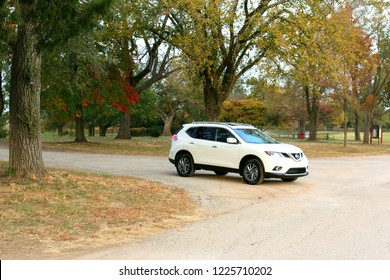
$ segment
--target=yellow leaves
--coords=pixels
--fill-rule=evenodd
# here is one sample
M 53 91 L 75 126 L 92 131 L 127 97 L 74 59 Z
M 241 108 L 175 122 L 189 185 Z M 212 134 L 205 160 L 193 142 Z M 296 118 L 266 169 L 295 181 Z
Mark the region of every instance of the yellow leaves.
M 347 6 L 334 6 L 321 1 L 304 1 L 299 7 L 294 18 L 290 17 L 287 22 L 282 24 L 279 29 L 286 32 L 279 41 L 283 50 L 282 59 L 294 68 L 297 76 L 301 80 L 305 80 L 310 84 L 316 85 L 323 88 L 335 88 L 339 87 L 350 88 L 352 74 L 357 80 L 357 75 L 362 75 L 366 72 L 370 72 L 373 64 L 371 49 L 371 43 L 368 36 L 353 17 L 353 11 L 351 7 Z M 362 79 L 356 81 L 359 82 L 364 80 Z
M 232 100 L 224 102 L 220 117 L 220 121 L 250 123 L 254 125 L 259 126 L 265 125 L 265 119 L 264 114 L 266 107 L 263 102 L 255 99 L 249 99 L 245 100 Z
M 376 104 L 377 103 L 377 99 L 376 97 L 372 95 L 368 95 L 365 99 L 364 103 L 361 106 L 361 107 L 364 111 L 368 111 L 372 109 Z
M 347 116 L 345 112 L 341 112 L 340 114 L 336 115 L 335 114 L 335 118 L 334 116 L 332 120 L 332 125 L 337 126 L 339 126 L 344 123 L 344 119 L 346 118 L 348 120 Z

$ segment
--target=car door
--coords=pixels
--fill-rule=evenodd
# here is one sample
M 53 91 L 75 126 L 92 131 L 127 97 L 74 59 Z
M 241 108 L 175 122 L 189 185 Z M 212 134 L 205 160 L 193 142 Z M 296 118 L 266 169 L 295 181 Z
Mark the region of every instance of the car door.
M 193 132 L 191 136 L 192 138 L 190 142 L 190 146 L 191 153 L 196 164 L 209 165 L 214 165 L 215 154 L 213 154 L 214 150 L 213 145 L 215 142 L 215 127 L 200 126 Z
M 234 138 L 236 139 L 234 135 L 228 130 L 224 128 L 216 128 L 215 136 L 215 140 L 216 140 L 213 144 L 212 148 L 213 152 L 212 152 L 214 159 L 214 165 L 217 166 L 230 168 L 237 169 L 239 168 L 240 154 L 240 148 L 241 144 L 237 141 L 238 142 L 234 144 L 226 142 L 228 138 Z

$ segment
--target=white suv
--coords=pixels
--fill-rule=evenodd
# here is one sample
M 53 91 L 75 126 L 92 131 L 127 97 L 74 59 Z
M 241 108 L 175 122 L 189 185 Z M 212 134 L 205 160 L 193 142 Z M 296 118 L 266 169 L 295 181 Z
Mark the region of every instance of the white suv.
M 195 170 L 201 169 L 214 171 L 218 175 L 225 175 L 229 172 L 239 173 L 247 184 L 258 184 L 263 182 L 264 178 L 280 178 L 284 181 L 293 182 L 299 177 L 308 175 L 308 160 L 301 149 L 292 145 L 279 143 L 253 126 L 247 124 L 229 123 L 207 122 L 195 122 L 190 124 L 184 124 L 177 134 L 172 136 L 172 143 L 169 155 L 169 161 L 175 165 L 179 175 L 185 177 L 194 175 Z

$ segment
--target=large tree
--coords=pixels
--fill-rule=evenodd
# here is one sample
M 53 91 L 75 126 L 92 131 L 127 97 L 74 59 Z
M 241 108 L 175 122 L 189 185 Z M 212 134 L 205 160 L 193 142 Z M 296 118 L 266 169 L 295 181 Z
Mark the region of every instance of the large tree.
M 156 112 L 164 123 L 163 135 L 171 135 L 171 129 L 174 118 L 180 114 L 188 114 L 187 109 L 188 106 L 195 108 L 203 105 L 201 101 L 202 97 L 200 84 L 196 80 L 192 73 L 190 73 L 184 69 L 181 71 L 177 71 L 156 86 L 156 91 L 158 98 L 157 107 Z
M 277 66 L 290 74 L 302 87 L 306 101 L 306 105 L 309 122 L 309 140 L 316 140 L 321 108 L 329 97 L 335 93 L 339 95 L 343 110 L 347 109 L 351 95 L 350 90 L 352 86 L 351 73 L 355 67 L 362 65 L 357 62 L 358 54 L 364 45 L 360 43 L 361 33 L 351 17 L 351 9 L 333 1 L 325 1 L 307 0 L 296 5 L 296 11 L 279 26 L 279 33 L 284 35 L 277 37 L 278 50 L 272 60 L 277 62 Z
M 378 56 L 378 62 L 376 66 L 376 70 L 372 75 L 370 84 L 364 91 L 362 109 L 365 115 L 364 124 L 364 136 L 363 143 L 369 143 L 369 138 L 370 128 L 374 125 L 374 121 L 378 120 L 388 112 L 390 111 L 390 42 L 390 38 L 388 30 L 389 27 L 384 27 L 382 30 L 381 27 L 378 31 L 377 45 L 378 51 L 377 58 Z
M 284 0 L 273 1 L 269 0 L 256 1 L 244 0 L 217 0 L 213 1 L 197 0 L 176 0 L 154 1 L 145 1 L 156 11 L 154 17 L 149 23 L 149 29 L 153 31 L 166 41 L 180 49 L 192 67 L 196 69 L 203 82 L 203 93 L 207 120 L 217 120 L 223 103 L 231 93 L 236 82 L 262 59 L 267 53 L 275 48 L 274 41 L 273 25 L 277 24 L 281 18 L 288 15 L 288 11 L 292 1 Z M 167 15 L 169 20 L 164 30 L 154 27 L 153 23 L 164 21 Z
M 268 78 L 275 76 L 275 73 L 272 73 L 272 67 L 268 67 L 271 72 L 264 73 L 262 79 L 257 78 L 253 78 L 247 81 L 251 87 L 250 97 L 261 100 L 266 106 L 266 116 L 268 120 L 268 125 L 271 126 L 285 127 L 288 125 L 294 125 L 298 124 L 298 134 L 302 136 L 305 134 L 305 127 L 307 116 L 307 112 L 305 109 L 305 101 L 302 86 L 298 83 L 290 76 L 283 77 L 283 81 L 279 84 L 275 82 L 271 83 Z
M 354 14 L 354 9 L 348 4 L 337 9 L 332 15 L 329 20 L 329 25 L 337 28 L 331 28 L 332 32 L 330 37 L 332 40 L 331 48 L 333 49 L 331 58 L 333 71 L 331 78 L 324 78 L 330 83 L 330 87 L 333 91 L 334 99 L 339 101 L 339 107 L 343 110 L 344 146 L 347 146 L 347 112 L 352 110 L 355 121 L 355 140 L 360 140 L 359 121 L 360 114 L 358 112 L 358 107 L 357 102 L 362 88 L 369 83 L 370 73 L 375 66 L 371 53 L 371 41 L 358 22 Z
M 364 136 L 363 143 L 369 143 L 370 128 L 385 115 L 390 111 L 390 58 L 390 25 L 389 18 L 390 2 L 386 0 L 380 0 L 376 1 L 368 1 L 360 8 L 361 19 L 365 24 L 365 28 L 370 35 L 373 45 L 373 51 L 371 60 L 373 65 L 374 70 L 370 73 L 368 86 L 361 90 L 360 100 L 361 102 L 361 109 L 364 113 Z
M 103 83 L 108 80 L 105 62 L 101 57 L 99 52 L 95 45 L 92 34 L 83 34 L 72 39 L 67 43 L 48 52 L 44 53 L 42 77 L 42 101 L 43 109 L 50 114 L 48 115 L 59 118 L 51 120 L 61 125 L 65 119 L 74 120 L 76 129 L 76 142 L 87 142 L 84 132 L 84 112 L 86 107 L 96 102 L 97 97 L 96 90 L 102 87 Z
M 166 45 L 162 39 L 148 32 L 144 27 L 145 22 L 149 22 L 150 18 L 139 1 L 134 1 L 116 0 L 115 7 L 110 14 L 104 21 L 104 33 L 101 41 L 104 46 L 107 56 L 117 68 L 117 70 L 125 76 L 128 83 L 134 88 L 142 99 L 142 92 L 148 89 L 157 82 L 165 78 L 174 70 L 170 67 L 174 58 L 174 52 L 172 46 Z M 130 139 L 131 104 L 128 109 L 121 112 L 119 131 L 115 139 Z M 166 20 L 160 24 L 159 29 L 164 29 Z
M 112 0 L 86 1 L 70 0 L 66 1 L 58 0 L 20 0 L 18 1 L 6 1 L 4 8 L 15 15 L 13 24 L 17 25 L 15 37 L 9 41 L 13 54 L 11 72 L 10 105 L 10 131 L 9 146 L 10 152 L 9 161 L 10 169 L 17 175 L 41 178 L 46 172 L 42 155 L 42 146 L 40 136 L 40 102 L 41 80 L 41 55 L 43 50 L 51 48 L 66 41 L 71 37 L 77 35 L 83 30 L 90 27 L 96 19 L 95 15 L 105 11 Z

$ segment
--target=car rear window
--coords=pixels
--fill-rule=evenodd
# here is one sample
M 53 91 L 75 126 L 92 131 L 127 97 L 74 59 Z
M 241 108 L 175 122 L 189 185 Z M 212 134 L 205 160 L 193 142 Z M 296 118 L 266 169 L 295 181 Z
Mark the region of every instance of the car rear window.
M 196 127 L 191 127 L 193 128 L 190 128 L 185 131 L 187 135 L 188 135 L 193 138 L 195 138 L 195 136 L 194 136 L 196 131 Z
M 216 128 L 212 127 L 200 126 L 202 127 L 193 127 L 187 130 L 186 132 L 190 137 L 198 139 L 206 140 L 215 141 L 215 136 Z

